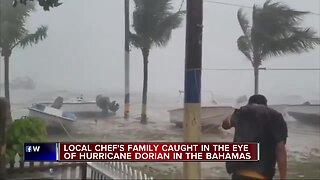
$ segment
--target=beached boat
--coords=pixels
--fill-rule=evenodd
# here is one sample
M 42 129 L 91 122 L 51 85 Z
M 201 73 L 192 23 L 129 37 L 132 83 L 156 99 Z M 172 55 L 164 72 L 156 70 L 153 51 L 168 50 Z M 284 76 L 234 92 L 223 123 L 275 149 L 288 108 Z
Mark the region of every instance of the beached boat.
M 77 119 L 77 117 L 73 113 L 61 111 L 62 110 L 57 109 L 41 104 L 35 104 L 28 108 L 29 112 L 29 116 L 41 119 L 45 121 L 47 125 L 47 127 L 62 128 L 71 129 L 71 128 L 73 124 Z
M 98 118 L 110 116 L 115 115 L 115 113 L 119 108 L 119 104 L 114 101 L 111 102 L 109 98 L 101 95 L 98 95 L 95 101 L 87 101 L 81 96 L 80 96 L 75 99 L 64 101 L 62 97 L 57 97 L 55 101 L 53 102 L 42 102 L 38 104 L 42 104 L 46 106 L 51 106 L 57 108 L 55 109 L 60 109 L 65 112 L 67 112 L 74 113 L 77 117 L 79 119 Z
M 84 100 L 82 96 L 78 97 L 76 98 L 78 99 L 71 99 L 66 101 L 61 97 L 55 98 L 57 99 L 53 102 L 40 102 L 37 104 L 42 104 L 46 106 L 55 106 L 54 104 L 56 103 L 59 98 L 60 103 L 59 101 L 58 104 L 62 104 L 58 107 L 56 107 L 56 108 L 66 112 L 72 112 L 74 113 L 86 111 L 101 111 L 101 109 L 97 106 L 95 101 L 88 101 Z
M 214 95 L 211 90 L 207 90 L 203 92 L 209 93 L 210 97 L 207 97 L 211 100 L 208 102 L 203 102 L 202 104 L 200 117 L 201 119 L 201 126 L 204 128 L 208 128 L 221 126 L 222 123 L 224 119 L 233 113 L 235 108 L 239 108 L 247 102 L 247 98 L 245 95 L 238 98 L 234 101 L 232 98 L 231 102 L 227 103 L 223 103 L 223 104 L 218 101 L 214 99 Z M 173 109 L 168 111 L 169 113 L 169 118 L 171 123 L 175 124 L 179 127 L 183 127 L 184 117 L 184 108 L 176 108 L 178 109 Z M 181 90 L 180 89 L 179 93 L 181 100 L 180 102 L 182 102 L 182 94 L 185 92 Z
M 202 127 L 217 127 L 222 125 L 223 120 L 234 112 L 234 110 L 246 105 L 248 101 L 248 97 L 244 95 L 239 97 L 235 100 L 232 99 L 230 102 L 226 103 L 217 103 L 217 101 L 213 99 L 214 97 L 211 91 L 209 91 L 211 96 L 211 103 L 203 105 L 201 108 L 201 123 Z M 169 114 L 170 122 L 175 124 L 179 127 L 183 127 L 184 115 L 184 108 L 179 108 L 175 109 L 169 110 Z M 271 105 L 267 105 L 271 108 L 279 112 L 283 115 L 285 119 L 287 114 L 286 109 L 287 105 L 283 104 L 275 104 Z M 185 92 L 183 91 L 179 91 L 180 95 Z
M 320 125 L 320 104 L 314 104 L 304 103 L 306 104 L 298 105 L 288 105 L 287 107 L 287 113 L 295 119 L 301 122 L 316 125 Z
M 225 118 L 233 113 L 235 108 L 239 108 L 241 106 L 239 105 L 234 107 L 230 106 L 205 106 L 201 107 L 201 124 L 203 127 L 210 126 L 221 126 L 222 122 Z M 170 122 L 175 124 L 179 127 L 182 127 L 183 125 L 184 112 L 184 108 L 180 108 L 176 109 L 170 110 L 169 111 Z M 285 110 L 286 106 L 287 105 L 270 105 L 269 107 L 276 110 L 284 115 L 284 118 L 286 115 Z
M 223 120 L 229 115 L 233 113 L 234 109 L 233 107 L 229 106 L 204 106 L 206 107 L 201 107 L 201 126 L 206 127 L 216 126 L 220 126 Z M 183 126 L 184 114 L 184 108 L 180 108 L 176 109 L 170 110 L 169 111 L 170 122 L 175 124 L 179 127 L 181 127 Z

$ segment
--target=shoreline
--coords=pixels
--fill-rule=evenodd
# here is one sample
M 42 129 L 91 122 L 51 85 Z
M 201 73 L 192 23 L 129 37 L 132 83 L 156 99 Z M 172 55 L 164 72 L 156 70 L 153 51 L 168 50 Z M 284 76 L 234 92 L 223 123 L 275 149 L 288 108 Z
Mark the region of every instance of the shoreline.
M 109 119 L 100 120 L 97 125 L 92 121 L 82 121 L 80 122 L 86 124 L 86 127 L 72 133 L 73 137 L 77 137 L 76 141 L 105 142 L 139 142 L 143 141 L 156 142 L 177 142 L 182 141 L 183 130 L 174 126 L 168 122 L 162 121 L 156 121 L 150 120 L 147 125 L 141 125 L 139 120 L 132 118 L 128 120 L 125 120 L 121 118 L 111 118 Z M 320 136 L 317 136 L 317 133 L 299 133 L 290 124 L 289 129 L 289 135 L 287 144 L 288 154 L 288 177 L 301 179 L 320 178 L 320 166 Z M 179 179 L 182 174 L 182 163 L 178 162 L 128 162 L 129 165 L 139 169 L 146 173 L 152 175 L 157 179 Z M 202 162 L 202 173 L 204 179 L 223 179 L 230 178 L 225 169 L 225 163 L 221 162 Z M 220 129 L 214 131 L 202 133 L 202 142 L 232 142 L 233 132 Z M 76 140 L 63 135 L 55 137 L 51 135 L 51 140 L 67 141 Z M 319 166 L 309 166 L 312 164 L 317 165 L 319 164 Z M 311 167 L 314 171 L 309 171 Z M 93 132 L 99 132 L 94 134 Z
M 134 102 L 140 102 L 140 97 L 133 97 L 131 107 L 131 117 L 127 120 L 123 119 L 122 115 L 123 111 L 122 106 L 115 116 L 107 118 L 101 118 L 96 121 L 92 118 L 79 120 L 74 124 L 74 128 L 69 137 L 65 132 L 49 136 L 49 141 L 68 141 L 113 142 L 138 142 L 145 141 L 154 142 L 158 141 L 171 142 L 183 141 L 183 130 L 170 123 L 169 114 L 167 110 L 177 106 L 177 99 L 166 99 L 166 97 L 151 97 L 148 106 L 148 124 L 144 125 L 140 124 L 139 117 L 142 104 Z M 287 121 L 289 133 L 287 144 L 288 154 L 288 178 L 309 179 L 320 179 L 320 142 L 320 128 L 306 125 L 294 120 Z M 130 165 L 142 170 L 158 179 L 179 179 L 182 174 L 182 163 L 176 162 L 172 163 L 168 162 L 148 163 L 137 162 L 133 163 L 128 162 Z M 225 164 L 220 162 L 207 162 L 202 164 L 202 174 L 204 179 L 231 179 L 225 169 Z M 19 99 L 21 97 L 15 97 L 20 101 L 13 101 L 12 106 L 12 110 L 15 119 L 22 115 L 27 115 L 28 111 L 26 107 L 32 103 L 43 100 L 54 99 L 57 94 L 53 93 L 44 93 L 42 98 L 28 97 L 24 101 Z M 233 130 L 226 131 L 221 129 L 207 129 L 202 132 L 202 141 L 207 142 L 232 142 Z M 121 103 L 122 98 L 109 96 Z M 68 93 L 66 97 L 77 97 Z

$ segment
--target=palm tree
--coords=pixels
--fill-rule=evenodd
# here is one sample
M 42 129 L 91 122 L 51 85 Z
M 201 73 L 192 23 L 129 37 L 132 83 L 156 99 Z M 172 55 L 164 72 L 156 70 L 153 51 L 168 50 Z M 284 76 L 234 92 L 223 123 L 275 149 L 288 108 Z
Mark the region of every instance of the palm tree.
M 51 6 L 51 8 L 52 8 L 60 6 L 62 3 L 59 2 L 59 0 L 38 0 L 39 4 L 39 6 L 44 7 L 42 8 L 46 11 L 49 11 Z M 13 4 L 12 2 L 13 7 L 15 7 L 20 3 L 26 5 L 27 5 L 27 1 L 34 1 L 32 0 L 13 0 Z
M 26 18 L 29 17 L 31 11 L 34 10 L 34 4 L 29 2 L 26 6 L 22 5 L 16 7 L 12 7 L 12 2 L 8 1 L 1 1 L 0 11 L 1 15 L 0 24 L 0 40 L 1 54 L 4 58 L 5 70 L 5 83 L 4 81 L 5 89 L 5 96 L 10 105 L 9 82 L 9 59 L 11 55 L 14 48 L 18 46 L 24 48 L 29 45 L 37 44 L 41 40 L 47 37 L 47 27 L 43 26 L 39 27 L 34 33 L 29 33 L 25 26 Z M 11 115 L 9 116 L 10 120 L 11 120 Z
M 150 49 L 155 46 L 162 47 L 166 46 L 170 39 L 172 31 L 180 26 L 183 19 L 184 11 L 172 12 L 173 8 L 172 5 L 171 0 L 135 0 L 135 10 L 133 13 L 133 26 L 135 33 L 130 33 L 130 41 L 133 46 L 137 48 L 141 49 L 143 57 L 144 74 L 143 85 L 142 105 L 141 120 L 143 124 L 147 123 L 147 117 L 146 113 L 147 109 L 147 93 L 148 71 L 148 60 Z
M 310 49 L 314 49 L 315 45 L 320 44 L 320 38 L 315 36 L 317 34 L 310 28 L 303 28 L 299 26 L 302 20 L 301 16 L 307 14 L 308 12 L 297 11 L 277 2 L 273 3 L 269 0 L 264 3 L 263 7 L 260 8 L 255 5 L 253 6 L 252 21 L 252 26 L 250 27 L 248 19 L 240 8 L 237 15 L 239 23 L 244 34 L 238 38 L 237 43 L 239 49 L 247 58 L 251 63 L 254 69 L 254 90 L 255 94 L 258 94 L 259 73 L 259 67 L 262 63 L 265 60 L 269 57 L 283 55 L 291 53 L 299 53 L 306 52 Z

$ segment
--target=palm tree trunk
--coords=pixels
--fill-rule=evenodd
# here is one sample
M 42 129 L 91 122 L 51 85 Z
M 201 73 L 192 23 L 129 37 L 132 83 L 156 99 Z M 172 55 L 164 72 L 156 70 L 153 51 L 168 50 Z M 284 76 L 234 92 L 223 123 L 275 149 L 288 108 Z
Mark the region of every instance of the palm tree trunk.
M 144 73 L 143 86 L 142 103 L 141 121 L 142 124 L 146 124 L 147 122 L 147 94 L 148 76 L 148 62 L 149 50 L 142 50 L 143 57 Z
M 7 55 L 4 56 L 5 73 L 5 80 L 4 84 L 5 88 L 5 98 L 7 99 L 8 105 L 8 122 L 7 124 L 12 121 L 11 112 L 10 100 L 10 96 L 9 89 L 10 91 L 9 82 L 9 56 Z
M 7 100 L 4 98 L 0 98 L 0 179 L 6 179 L 6 162 L 5 158 L 6 152 L 6 126 L 7 126 L 8 104 Z
M 10 99 L 9 88 L 9 56 L 5 56 L 4 58 L 5 72 L 5 96 L 8 102 L 9 103 L 10 103 Z
M 259 66 L 254 66 L 254 94 L 259 94 Z

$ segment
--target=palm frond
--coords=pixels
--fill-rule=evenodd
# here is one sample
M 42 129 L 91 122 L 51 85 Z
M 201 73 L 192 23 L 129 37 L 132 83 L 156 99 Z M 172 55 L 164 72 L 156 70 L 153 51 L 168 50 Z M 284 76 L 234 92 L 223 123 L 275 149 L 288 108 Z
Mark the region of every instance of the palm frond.
M 320 45 L 320 38 L 315 36 L 316 32 L 313 31 L 309 28 L 303 31 L 296 32 L 287 37 L 286 37 L 279 39 L 269 39 L 271 40 L 265 42 L 262 49 L 262 55 L 263 57 L 270 56 L 276 56 L 291 53 L 297 53 L 308 52 L 309 49 L 314 49 L 316 45 Z
M 183 20 L 183 16 L 184 16 L 186 12 L 184 11 L 179 11 L 175 13 L 170 15 L 169 15 L 166 17 L 156 25 L 154 32 L 153 32 L 151 37 L 156 46 L 166 46 L 171 37 L 172 31 L 173 30 L 179 27 L 180 27 L 181 23 Z
M 285 5 L 278 2 L 277 3 L 273 3 L 269 0 L 264 4 L 263 8 L 257 8 L 257 11 L 253 12 L 253 27 L 255 27 L 255 32 L 258 36 L 260 34 L 261 38 L 266 35 L 271 36 L 286 36 L 292 32 L 300 23 L 302 19 L 302 16 L 308 13 L 309 12 L 297 11 L 293 9 L 292 9 Z
M 144 44 L 143 46 L 143 40 L 139 35 L 129 32 L 129 39 L 130 45 L 131 45 L 137 48 L 143 48 Z
M 171 37 L 172 30 L 178 28 L 182 22 L 184 11 L 172 12 L 173 8 L 171 0 L 135 0 L 135 9 L 133 13 L 133 28 L 135 32 L 135 36 L 132 36 L 132 40 L 131 44 L 137 47 L 145 49 L 150 49 L 153 45 L 160 46 L 165 46 Z M 139 39 L 139 41 L 136 40 Z
M 302 15 L 308 14 L 310 12 L 302 11 L 298 11 L 288 7 L 288 6 L 282 3 L 278 2 L 271 3 L 273 2 L 271 0 L 267 0 L 264 4 L 263 9 L 265 11 L 262 11 L 268 13 L 272 13 L 277 16 L 278 16 L 280 21 L 284 21 L 297 22 L 302 20 Z
M 47 26 L 43 26 L 39 27 L 35 33 L 31 34 L 27 34 L 24 38 L 19 41 L 19 45 L 23 48 L 24 48 L 29 45 L 32 46 L 30 45 L 36 44 L 40 41 L 46 38 L 47 36 L 47 28 L 48 30 Z
M 238 48 L 248 59 L 248 60 L 252 61 L 252 48 L 250 40 L 247 36 L 240 36 L 237 41 Z
M 317 37 L 315 32 L 308 28 L 304 28 L 300 27 L 302 16 L 309 12 L 298 11 L 294 10 L 283 4 L 278 2 L 273 3 L 269 0 L 260 8 L 254 6 L 252 17 L 251 39 L 253 50 L 258 59 L 264 59 L 269 56 L 276 56 L 285 54 L 290 53 L 300 53 L 305 52 L 319 44 L 319 37 Z
M 1 20 L 0 23 L 0 34 L 1 34 L 0 38 L 1 46 L 12 47 L 20 39 L 26 35 L 28 31 L 25 28 L 27 16 L 28 18 L 30 14 L 30 12 L 34 10 L 34 3 L 32 2 L 28 3 L 25 7 L 25 5 L 20 5 L 16 7 L 12 7 L 12 1 L 8 0 L 1 0 L 0 3 Z
M 13 24 L 13 23 L 7 21 L 3 21 L 2 23 L 1 21 L 0 32 L 1 36 L 0 37 L 0 42 L 1 40 L 2 44 L 8 46 L 6 47 L 10 47 L 14 44 L 22 37 L 27 33 L 27 30 L 23 27 L 25 26 L 17 26 L 17 24 Z
M 244 13 L 242 9 L 239 9 L 237 15 L 238 21 L 240 25 L 243 32 L 246 36 L 250 36 L 250 30 L 249 21 Z

